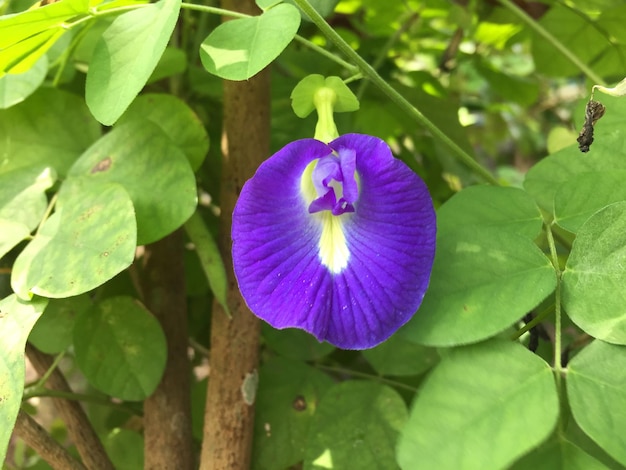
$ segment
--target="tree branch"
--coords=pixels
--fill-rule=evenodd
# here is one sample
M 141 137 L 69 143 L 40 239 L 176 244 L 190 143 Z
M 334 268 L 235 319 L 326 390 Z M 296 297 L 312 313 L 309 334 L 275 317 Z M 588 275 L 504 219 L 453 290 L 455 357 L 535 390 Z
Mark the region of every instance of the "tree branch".
M 231 243 L 230 235 L 233 209 L 244 182 L 251 177 L 262 161 L 269 156 L 270 122 L 270 83 L 268 69 L 247 81 L 224 83 L 224 103 L 223 164 L 220 199 L 221 213 L 219 246 L 227 270 L 228 290 L 227 299 L 232 318 L 228 318 L 218 303 L 214 301 L 211 331 L 211 365 L 206 406 L 201 461 L 201 468 L 205 470 L 243 470 L 249 468 L 254 419 L 254 393 L 250 394 L 249 389 L 255 390 L 257 373 L 260 323 L 249 311 L 239 292 L 232 268 Z M 246 13 L 259 13 L 253 0 L 223 0 L 221 7 Z
M 168 354 L 166 368 L 160 384 L 152 395 L 144 401 L 144 444 L 145 454 L 144 468 L 152 470 L 178 469 L 183 470 L 195 468 L 192 442 L 190 384 L 191 371 L 187 353 L 188 341 L 187 309 L 183 259 L 183 233 L 179 230 L 159 241 L 146 246 L 144 272 L 142 278 L 142 284 L 146 305 L 159 321 L 167 338 Z
M 50 436 L 45 429 L 38 424 L 31 416 L 20 410 L 13 431 L 15 435 L 19 437 L 30 447 L 54 469 L 63 470 L 85 470 L 85 467 L 71 456 L 68 451 Z
M 103 446 L 81 406 L 78 402 L 59 398 L 51 398 L 54 404 L 66 426 L 70 438 L 74 443 L 85 466 L 90 469 L 107 470 L 114 470 L 114 467 L 105 451 Z M 27 343 L 26 348 L 26 353 L 35 370 L 41 375 L 45 374 L 53 364 L 53 358 Z M 54 369 L 46 383 L 50 389 L 68 392 L 73 392 L 59 369 Z

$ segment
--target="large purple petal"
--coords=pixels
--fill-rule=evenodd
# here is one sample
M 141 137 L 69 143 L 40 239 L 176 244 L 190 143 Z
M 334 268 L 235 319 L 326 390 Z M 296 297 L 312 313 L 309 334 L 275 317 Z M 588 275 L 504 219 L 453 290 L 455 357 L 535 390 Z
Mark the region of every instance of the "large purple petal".
M 276 328 L 298 327 L 318 337 L 344 349 L 362 349 L 372 347 L 386 339 L 411 318 L 420 305 L 428 283 L 434 257 L 436 224 L 431 200 L 424 182 L 402 162 L 394 158 L 386 144 L 377 137 L 348 133 L 328 145 L 310 138 L 289 144 L 261 165 L 254 177 L 245 184 L 233 215 L 233 256 L 235 273 L 243 296 L 252 311 Z M 358 178 L 358 197 L 354 204 L 355 212 L 339 216 L 350 255 L 346 267 L 334 273 L 321 263 L 318 247 L 322 229 L 319 217 L 309 213 L 308 204 L 301 192 L 301 176 L 309 163 L 330 153 L 332 148 L 340 155 L 344 148 L 355 152 Z

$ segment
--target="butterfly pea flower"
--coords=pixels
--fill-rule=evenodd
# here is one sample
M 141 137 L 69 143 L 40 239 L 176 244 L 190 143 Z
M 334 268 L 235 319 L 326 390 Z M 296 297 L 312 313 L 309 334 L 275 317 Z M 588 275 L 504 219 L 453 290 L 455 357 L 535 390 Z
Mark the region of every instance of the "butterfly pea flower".
M 394 158 L 385 142 L 373 136 L 358 134 L 346 134 L 327 143 L 314 139 L 302 139 L 288 144 L 263 163 L 252 178 L 244 185 L 234 211 L 232 229 L 234 270 L 244 299 L 253 313 L 276 328 L 301 328 L 319 339 L 345 349 L 366 349 L 383 342 L 411 318 L 420 305 L 428 285 L 435 252 L 436 220 L 431 198 L 423 181 L 401 161 Z

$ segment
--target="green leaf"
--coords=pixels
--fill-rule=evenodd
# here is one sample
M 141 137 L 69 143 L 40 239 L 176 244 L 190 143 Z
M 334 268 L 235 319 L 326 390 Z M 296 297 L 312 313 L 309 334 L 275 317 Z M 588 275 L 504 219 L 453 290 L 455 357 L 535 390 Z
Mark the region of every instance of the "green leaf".
M 147 82 L 164 52 L 177 20 L 182 0 L 161 0 L 157 2 L 119 16 L 104 33 L 95 48 L 87 75 L 85 98 L 89 108 L 98 121 L 106 125 L 112 125 L 121 116 Z
M 550 435 L 558 419 L 558 397 L 551 369 L 544 361 L 516 343 L 495 340 L 449 351 L 423 384 L 412 407 L 410 418 L 400 437 L 397 456 L 401 467 L 407 470 L 433 469 L 442 470 L 485 470 L 506 468 L 519 457 L 538 445 Z
M 167 47 L 160 59 L 156 67 L 148 80 L 147 84 L 154 83 L 165 78 L 166 78 L 182 74 L 187 68 L 187 56 L 183 50 L 172 47 Z M 166 95 L 170 97 L 174 95 Z
M 339 0 L 308 0 L 310 5 L 323 17 L 326 18 L 332 14 L 336 6 L 339 2 Z M 300 13 L 302 18 L 306 21 L 311 21 L 309 17 L 305 13 L 298 9 Z M 291 4 L 297 7 L 294 0 L 285 0 L 285 3 Z
M 299 362 L 278 357 L 265 362 L 260 371 L 260 384 L 256 400 L 255 425 L 252 461 L 254 470 L 284 469 L 303 460 L 311 421 L 317 410 L 320 398 L 333 385 L 333 381 L 326 375 L 311 367 Z
M 177 229 L 193 214 L 197 203 L 196 184 L 195 177 L 185 156 L 172 142 L 159 126 L 148 120 L 134 120 L 115 128 L 89 148 L 72 167 L 69 172 L 70 179 L 81 178 L 93 184 L 104 182 L 110 182 L 122 184 L 130 196 L 136 213 L 137 227 L 137 245 L 147 244 L 160 239 Z
M 47 207 L 47 199 L 44 191 L 51 187 L 56 178 L 52 169 L 34 166 L 21 168 L 0 174 L 0 258 L 25 238 L 39 225 Z
M 114 297 L 106 299 L 78 316 L 74 330 L 74 345 L 77 364 L 91 385 L 105 393 L 124 400 L 143 400 L 155 390 L 163 373 L 167 357 L 167 346 L 165 337 L 157 320 L 140 304 L 131 297 Z
M 285 357 L 305 361 L 316 360 L 328 355 L 336 349 L 330 344 L 325 342 L 321 343 L 311 335 L 301 330 L 292 328 L 288 328 L 280 330 L 276 329 L 264 322 L 261 327 L 262 335 L 266 342 L 269 348 L 278 354 Z
M 316 108 L 315 101 L 316 93 L 322 88 L 327 88 L 333 91 L 336 97 L 333 107 L 333 112 L 344 112 L 355 111 L 359 109 L 359 101 L 346 84 L 339 77 L 333 76 L 324 78 L 321 74 L 313 74 L 308 76 L 298 82 L 291 93 L 292 107 L 296 115 L 301 118 L 305 118 Z
M 359 381 L 347 381 L 336 385 L 323 395 L 313 419 L 309 433 L 308 444 L 305 453 L 304 470 L 331 469 L 357 469 L 361 470 L 380 469 L 390 470 L 396 468 L 395 450 L 397 437 L 407 418 L 406 405 L 398 393 L 390 387 L 378 383 Z
M 46 309 L 45 314 L 40 317 L 30 333 L 29 340 L 37 349 L 49 354 L 57 354 L 67 349 L 72 343 L 72 336 L 76 317 L 82 312 L 90 308 L 92 304 L 88 295 L 85 294 L 64 299 L 54 299 L 50 301 Z
M 567 381 L 567 391 L 569 402 L 574 418 L 583 431 L 610 455 L 622 464 L 626 466 L 626 435 L 622 432 L 626 427 L 626 412 L 624 406 L 626 399 L 626 347 L 612 345 L 596 340 L 585 348 L 576 356 L 572 359 L 568 366 Z
M 203 271 L 206 276 L 214 296 L 221 305 L 228 316 L 230 317 L 230 312 L 227 301 L 227 282 L 226 271 L 218 247 L 211 234 L 208 230 L 199 212 L 196 211 L 185 224 L 185 229 L 194 246 L 202 267 Z
M 513 465 L 509 470 L 526 470 L 530 469 L 537 470 L 606 470 L 607 467 L 575 445 L 568 441 L 563 439 L 553 439 L 549 444 L 544 445 L 528 454 Z
M 558 225 L 575 234 L 586 220 L 597 211 L 613 203 L 626 200 L 626 170 L 615 170 L 600 172 L 590 172 L 577 175 L 560 185 L 556 193 L 554 201 L 555 221 Z
M 433 367 L 438 362 L 439 357 L 435 349 L 418 345 L 407 340 L 401 335 L 393 335 L 386 341 L 374 348 L 362 351 L 363 355 L 366 359 L 380 375 L 407 376 L 422 374 Z
M 24 351 L 27 338 L 32 327 L 46 307 L 47 299 L 36 298 L 29 302 L 24 302 L 13 295 L 0 300 L 0 331 L 2 331 L 2 341 L 0 341 L 0 401 L 2 405 L 0 409 L 0 460 L 4 461 L 7 448 L 22 400 L 24 385 L 25 365 Z
M 0 37 L 0 51 L 4 51 L 11 46 L 19 43 L 43 31 L 59 27 L 63 27 L 64 22 L 71 18 L 79 15 L 88 13 L 89 0 L 64 0 L 61 2 L 56 2 L 12 15 L 8 15 L 0 18 L 0 28 L 3 33 Z
M 584 331 L 597 338 L 611 343 L 626 344 L 626 293 L 622 287 L 626 282 L 626 272 L 624 268 L 626 257 L 626 202 L 618 202 L 599 211 L 587 220 L 579 230 L 562 276 L 563 296 L 563 305 L 570 318 Z
M 246 80 L 255 75 L 277 58 L 292 40 L 297 32 L 300 22 L 300 15 L 298 9 L 291 5 L 285 4 L 280 4 L 264 12 L 260 16 L 231 20 L 221 24 L 205 39 L 201 46 L 200 57 L 204 68 L 211 73 L 225 79 L 232 80 Z
M 462 232 L 471 227 L 488 227 L 493 229 L 510 231 L 534 239 L 539 235 L 542 225 L 542 217 L 532 198 L 524 190 L 508 187 L 484 186 L 471 186 L 460 191 L 442 205 L 437 212 L 437 221 L 438 235 L 442 236 L 448 233 L 457 231 Z
M 618 169 L 626 169 L 626 134 L 623 130 L 626 126 L 626 100 L 609 96 L 603 97 L 602 102 L 607 108 L 602 120 L 598 121 L 594 129 L 594 141 L 589 152 L 584 154 L 580 152 L 573 138 L 572 145 L 561 150 L 542 160 L 531 168 L 525 177 L 524 188 L 534 198 L 540 207 L 550 213 L 554 212 L 553 201 L 559 185 L 569 180 L 574 176 L 581 173 L 599 171 L 612 171 Z M 585 111 L 586 101 L 581 101 L 577 111 L 574 116 L 577 120 L 577 130 L 582 127 Z
M 39 224 L 47 206 L 45 191 L 53 185 L 56 179 L 54 173 L 50 168 L 32 166 L 30 167 L 23 167 L 16 170 L 0 173 L 0 219 L 8 219 L 20 222 L 32 230 Z
M 545 15 L 538 22 L 583 62 L 588 63 L 597 56 L 602 45 L 607 44 L 607 40 L 588 17 L 577 13 L 574 9 L 557 4 L 551 6 Z M 578 68 L 549 42 L 537 33 L 533 33 L 532 52 L 535 63 L 535 68 L 543 74 L 558 77 L 570 76 L 579 73 Z
M 116 428 L 108 435 L 103 444 L 114 465 L 116 470 L 135 470 L 142 469 L 144 465 L 144 440 L 141 434 L 133 430 Z
M 535 200 L 539 206 L 550 213 L 554 213 L 554 200 L 558 187 L 563 183 L 582 173 L 607 170 L 626 169 L 626 136 L 622 131 L 599 132 L 599 128 L 593 145 L 588 153 L 584 154 L 579 151 L 578 147 L 574 145 L 565 148 L 542 160 L 531 168 L 527 174 L 524 184 L 524 188 Z
M 45 55 L 36 62 L 34 66 L 25 72 L 18 74 L 6 74 L 0 78 L 0 109 L 6 109 L 25 100 L 29 96 L 37 90 L 44 80 L 48 70 L 48 60 Z
M 130 106 L 118 121 L 117 127 L 134 120 L 146 119 L 160 127 L 163 133 L 167 135 L 176 146 L 185 153 L 193 171 L 197 171 L 204 159 L 209 149 L 209 139 L 202 123 L 189 106 L 173 95 L 159 94 L 146 94 L 138 97 Z
M 5 110 L 0 110 L 0 174 L 17 168 L 35 165 L 49 166 L 55 169 L 59 177 L 63 177 L 76 158 L 101 135 L 101 127 L 91 116 L 83 101 L 79 96 L 55 89 L 45 88 L 39 90 L 22 103 Z
M 88 13 L 88 0 L 64 0 L 24 11 L 17 14 L 0 17 L 0 29 L 3 33 L 0 37 L 0 77 L 6 72 L 17 73 L 23 73 L 29 70 L 54 44 L 67 30 L 66 22 L 74 17 Z
M 415 315 L 401 331 L 409 339 L 419 344 L 434 346 L 449 346 L 476 342 L 494 336 L 513 324 L 538 305 L 556 288 L 556 274 L 549 260 L 529 238 L 515 233 L 491 228 L 472 227 L 460 232 L 445 235 L 438 239 L 437 248 L 430 284 L 421 307 Z
M 22 298 L 27 299 L 33 294 L 54 298 L 70 297 L 96 288 L 129 266 L 134 258 L 136 243 L 136 232 L 133 207 L 127 192 L 117 184 L 97 184 L 74 179 L 65 181 L 60 193 L 57 211 L 43 224 L 35 237 L 16 259 L 12 273 L 11 284 L 15 292 Z

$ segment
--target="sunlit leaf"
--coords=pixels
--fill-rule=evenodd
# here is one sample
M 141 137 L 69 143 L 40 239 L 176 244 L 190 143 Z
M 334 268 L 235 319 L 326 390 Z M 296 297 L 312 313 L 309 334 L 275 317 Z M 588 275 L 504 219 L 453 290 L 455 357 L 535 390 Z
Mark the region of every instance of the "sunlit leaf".
M 575 233 L 586 220 L 597 211 L 613 203 L 626 200 L 626 170 L 616 170 L 584 173 L 572 177 L 558 188 L 554 200 L 555 222 L 571 232 Z
M 487 228 L 474 227 L 446 235 L 438 239 L 435 259 L 429 287 L 419 310 L 401 331 L 407 338 L 420 344 L 434 346 L 450 346 L 480 341 L 493 336 L 512 325 L 535 307 L 553 291 L 556 285 L 556 274 L 549 260 L 529 238 L 509 231 Z
M 33 326 L 46 307 L 47 299 L 36 298 L 29 302 L 20 301 L 15 294 L 0 300 L 0 331 L 2 331 L 2 341 L 0 341 L 0 404 L 0 458 L 4 458 L 14 425 L 22 400 L 22 395 L 24 387 L 25 363 L 24 351 L 27 338 Z
M 567 390 L 569 403 L 575 420 L 583 430 L 587 434 L 610 455 L 622 464 L 626 466 L 626 436 L 619 430 L 626 429 L 626 412 L 623 405 L 626 400 L 626 347 L 613 345 L 596 340 L 572 359 L 568 366 L 567 381 Z
M 209 146 L 209 139 L 202 123 L 190 107 L 175 96 L 164 94 L 144 94 L 135 99 L 116 124 L 118 126 L 136 119 L 146 119 L 159 126 L 178 148 L 184 152 L 193 170 L 197 171 L 206 156 Z
M 474 186 L 463 189 L 443 204 L 437 212 L 437 224 L 439 236 L 456 231 L 461 232 L 471 227 L 491 227 L 498 230 L 505 230 L 520 234 L 532 239 L 536 238 L 541 231 L 542 219 L 540 212 L 531 197 L 524 191 L 516 188 L 489 186 Z
M 409 421 L 402 431 L 397 452 L 398 461 L 403 470 L 437 469 L 472 470 L 478 469 L 487 470 L 505 468 L 547 438 L 556 424 L 558 415 L 558 397 L 551 369 L 544 361 L 518 344 L 498 340 L 450 350 L 425 381 L 413 405 Z
M 94 183 L 109 182 L 121 184 L 131 197 L 137 221 L 137 244 L 146 244 L 159 240 L 181 226 L 194 212 L 197 201 L 195 177 L 188 161 L 184 154 L 162 130 L 160 126 L 148 120 L 132 120 L 116 128 L 91 146 L 75 163 L 68 174 L 72 179 L 81 178 Z
M 11 286 L 21 298 L 28 299 L 34 294 L 54 298 L 70 297 L 86 292 L 99 286 L 129 266 L 133 262 L 136 243 L 136 230 L 133 207 L 127 192 L 118 184 L 109 183 L 99 184 L 74 181 L 66 181 L 62 190 L 68 203 L 59 208 L 41 227 L 36 236 L 21 253 L 16 260 L 12 270 Z
M 94 50 L 87 76 L 85 95 L 88 106 L 95 117 L 103 124 L 110 125 L 116 122 L 148 81 L 166 47 L 177 20 L 182 0 L 160 0 L 159 2 L 122 14 L 106 30 Z
M 280 4 L 255 17 L 237 19 L 225 22 L 213 30 L 201 45 L 200 56 L 203 66 L 211 73 L 225 79 L 232 80 L 246 80 L 255 75 L 272 62 L 289 44 L 297 32 L 300 22 L 300 14 L 294 6 L 286 4 Z
M 618 202 L 604 208 L 589 218 L 579 229 L 562 276 L 563 284 L 563 304 L 570 318 L 581 328 L 592 336 L 611 343 L 626 344 L 626 293 L 622 287 L 626 282 L 626 272 L 624 268 L 626 261 L 626 202 Z

